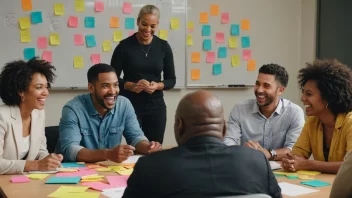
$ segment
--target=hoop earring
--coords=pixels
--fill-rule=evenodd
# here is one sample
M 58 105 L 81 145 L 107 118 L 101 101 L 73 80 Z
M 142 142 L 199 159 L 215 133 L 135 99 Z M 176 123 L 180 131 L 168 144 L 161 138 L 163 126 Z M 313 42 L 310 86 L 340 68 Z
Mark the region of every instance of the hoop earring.
M 328 104 L 326 104 L 326 108 L 328 108 Z
M 25 100 L 25 96 L 23 95 L 21 95 L 21 101 L 23 102 Z

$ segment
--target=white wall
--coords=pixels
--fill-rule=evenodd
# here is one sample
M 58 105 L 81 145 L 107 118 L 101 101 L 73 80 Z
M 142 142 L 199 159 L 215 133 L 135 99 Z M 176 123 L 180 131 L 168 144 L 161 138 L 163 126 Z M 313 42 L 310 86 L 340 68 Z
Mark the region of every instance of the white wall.
M 305 62 L 310 62 L 314 60 L 315 54 L 315 46 L 316 0 L 294 0 L 297 1 L 301 1 L 301 12 L 296 14 L 301 20 L 301 37 L 299 42 L 293 46 L 289 45 L 286 47 L 293 47 L 297 48 L 297 54 L 293 54 L 293 61 L 298 66 L 291 68 L 287 68 L 290 76 L 289 84 L 283 96 L 284 97 L 291 100 L 301 106 L 300 97 L 300 91 L 297 84 L 297 73 L 299 69 L 303 67 Z M 61 109 L 66 102 L 75 96 L 87 92 L 85 91 L 58 91 L 52 90 L 46 102 L 46 126 L 58 125 L 61 114 Z M 168 119 L 166 129 L 164 141 L 164 145 L 176 145 L 173 132 L 174 113 L 180 99 L 186 94 L 196 90 L 194 89 L 184 89 L 182 90 L 175 90 L 165 91 L 165 99 L 168 113 L 167 114 Z M 253 88 L 247 89 L 210 89 L 213 93 L 217 95 L 223 103 L 226 118 L 226 120 L 234 104 L 243 100 L 254 97 Z

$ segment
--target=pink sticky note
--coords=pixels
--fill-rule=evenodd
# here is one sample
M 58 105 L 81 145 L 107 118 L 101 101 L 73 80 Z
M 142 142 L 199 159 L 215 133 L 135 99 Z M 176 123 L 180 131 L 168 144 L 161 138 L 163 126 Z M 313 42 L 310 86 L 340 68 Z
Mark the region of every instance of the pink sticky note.
M 91 54 L 91 60 L 93 64 L 97 64 L 101 62 L 100 58 L 100 54 Z
M 78 17 L 74 16 L 70 16 L 68 20 L 68 26 L 70 27 L 77 28 L 78 26 Z
M 98 12 L 103 12 L 104 10 L 104 2 L 100 1 L 96 1 L 95 4 L 95 11 Z
M 43 51 L 42 55 L 42 59 L 48 62 L 52 62 L 52 52 L 50 51 Z
M 214 63 L 215 59 L 215 52 L 207 52 L 206 58 L 206 62 L 209 63 Z
M 229 12 L 223 12 L 225 13 L 221 13 L 221 23 L 224 24 L 228 24 L 229 22 Z
M 84 42 L 83 35 L 79 34 L 75 34 L 74 37 L 74 44 L 78 46 L 79 45 L 84 45 Z
M 90 168 L 88 167 L 80 167 L 79 166 L 78 171 L 90 171 Z
M 189 28 L 188 31 L 188 33 L 191 33 L 195 30 L 193 28 Z
M 123 5 L 123 12 L 124 14 L 128 14 L 132 13 L 132 4 L 128 2 L 124 2 Z
M 251 60 L 251 57 L 252 53 L 251 55 L 252 51 L 250 50 L 243 50 L 242 55 L 242 59 L 245 60 Z
M 47 44 L 48 42 L 46 37 L 39 37 L 37 40 L 37 45 L 39 49 L 46 49 L 47 48 Z
M 30 182 L 30 179 L 28 177 L 24 176 L 14 176 L 11 178 L 11 182 L 14 183 L 21 183 Z
M 130 30 L 128 35 L 131 36 L 136 32 L 134 30 Z
M 92 189 L 98 190 L 99 191 L 103 191 L 105 189 L 114 188 L 114 187 L 108 184 L 100 182 L 86 182 L 81 184 L 84 186 L 88 186 Z
M 216 35 L 216 42 L 219 43 L 224 43 L 224 33 L 222 32 L 217 32 Z
M 127 185 L 127 181 L 129 177 L 130 176 L 106 176 L 107 179 L 110 185 L 110 186 L 117 187 L 126 187 Z

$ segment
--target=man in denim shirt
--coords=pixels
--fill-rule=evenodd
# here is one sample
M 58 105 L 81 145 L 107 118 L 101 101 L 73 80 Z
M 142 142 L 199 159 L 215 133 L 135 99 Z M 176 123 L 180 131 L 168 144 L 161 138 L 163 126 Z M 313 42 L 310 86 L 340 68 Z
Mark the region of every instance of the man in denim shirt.
M 146 154 L 161 150 L 161 145 L 157 142 L 149 142 L 140 127 L 134 111 L 133 107 L 128 99 L 122 96 L 117 97 L 119 92 L 118 79 L 114 69 L 110 66 L 105 64 L 98 64 L 91 67 L 88 71 L 88 87 L 90 94 L 84 94 L 77 96 L 66 104 L 63 108 L 62 115 L 59 126 L 60 128 L 60 137 L 57 145 L 56 150 L 64 155 L 65 162 L 66 161 L 95 162 L 109 160 L 116 162 L 122 162 L 132 155 L 134 151 L 142 154 Z M 121 145 L 122 134 L 129 145 Z

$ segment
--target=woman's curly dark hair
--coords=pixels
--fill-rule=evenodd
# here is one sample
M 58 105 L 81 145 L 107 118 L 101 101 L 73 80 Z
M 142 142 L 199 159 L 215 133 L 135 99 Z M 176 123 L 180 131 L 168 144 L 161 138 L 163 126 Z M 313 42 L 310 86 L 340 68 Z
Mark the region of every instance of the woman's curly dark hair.
M 7 63 L 2 69 L 0 76 L 0 96 L 3 102 L 7 105 L 19 105 L 21 101 L 19 94 L 19 92 L 24 92 L 28 90 L 30 82 L 32 81 L 32 78 L 35 73 L 39 73 L 45 76 L 47 80 L 48 84 L 48 88 L 50 88 L 50 84 L 52 83 L 55 76 L 54 71 L 56 70 L 54 66 L 52 66 L 50 62 L 47 62 L 36 57 L 27 62 L 20 60 Z
M 322 60 L 316 59 L 312 64 L 307 62 L 307 66 L 299 71 L 298 77 L 298 81 L 301 88 L 303 88 L 307 81 L 311 80 L 315 80 L 319 89 L 321 93 L 321 97 L 328 102 L 328 108 L 336 115 L 340 113 L 344 113 L 352 111 L 352 76 L 351 69 L 346 66 L 335 59 L 328 59 Z

